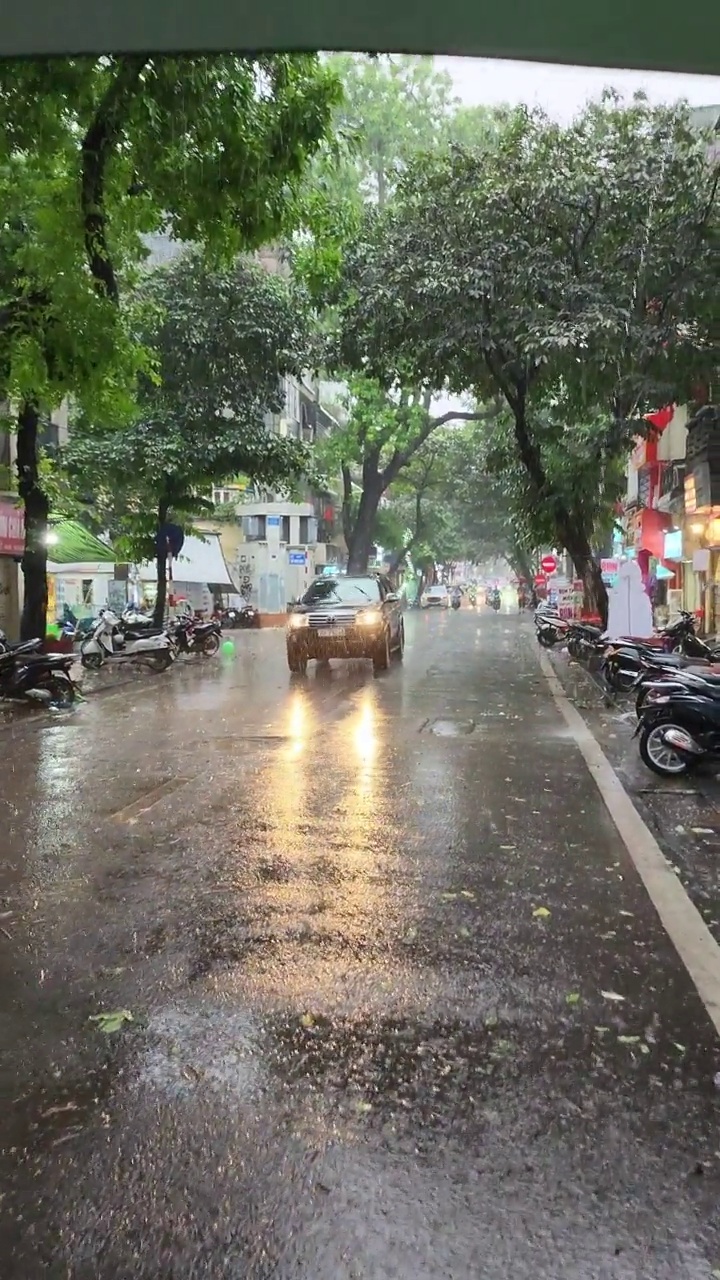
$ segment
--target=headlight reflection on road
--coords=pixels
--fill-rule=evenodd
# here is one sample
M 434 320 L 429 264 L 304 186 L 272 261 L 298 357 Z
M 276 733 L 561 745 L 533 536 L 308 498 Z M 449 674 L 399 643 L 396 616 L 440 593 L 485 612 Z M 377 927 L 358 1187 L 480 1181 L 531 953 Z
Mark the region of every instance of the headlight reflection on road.
M 357 714 L 353 719 L 351 729 L 352 741 L 357 767 L 357 779 L 358 795 L 365 798 L 371 793 L 374 773 L 374 767 L 380 744 L 378 732 L 378 713 L 374 693 L 370 688 L 364 692 Z
M 296 759 L 301 756 L 307 745 L 310 725 L 309 709 L 306 695 L 297 689 L 293 694 L 290 704 L 287 733 L 290 740 L 288 746 L 288 753 L 291 758 Z

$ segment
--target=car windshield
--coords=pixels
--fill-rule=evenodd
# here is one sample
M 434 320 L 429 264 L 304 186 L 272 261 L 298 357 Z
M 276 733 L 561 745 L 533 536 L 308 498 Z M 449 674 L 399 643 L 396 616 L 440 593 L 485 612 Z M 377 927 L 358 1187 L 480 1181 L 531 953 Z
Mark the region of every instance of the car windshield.
M 442 586 L 431 587 L 429 593 L 431 595 L 442 595 L 446 594 L 446 588 Z
M 313 583 L 302 598 L 302 603 L 310 605 L 324 603 L 361 604 L 367 602 L 377 602 L 381 599 L 378 582 L 371 578 L 358 579 L 346 577 L 324 578 Z

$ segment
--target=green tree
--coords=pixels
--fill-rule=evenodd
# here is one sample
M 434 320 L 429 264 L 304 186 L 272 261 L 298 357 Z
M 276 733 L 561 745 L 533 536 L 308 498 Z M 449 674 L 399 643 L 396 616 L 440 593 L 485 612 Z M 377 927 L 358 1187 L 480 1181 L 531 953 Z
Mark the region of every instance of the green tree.
M 333 70 L 311 55 L 176 57 L 140 54 L 3 63 L 0 67 L 0 195 L 4 213 L 0 229 L 0 394 L 17 408 L 19 489 L 25 505 L 26 534 L 24 635 L 44 629 L 46 605 L 45 538 L 48 503 L 38 468 L 37 431 L 40 414 L 69 396 L 88 417 L 117 424 L 131 417 L 137 375 L 147 369 L 131 298 L 145 253 L 142 234 L 167 230 L 177 239 L 204 244 L 224 259 L 288 231 L 300 213 L 299 194 L 304 171 L 326 137 L 341 91 Z
M 604 613 L 607 599 L 592 544 L 598 513 L 596 504 L 569 501 L 567 484 L 559 480 L 562 458 L 582 458 L 582 469 L 608 479 L 607 496 L 611 497 L 613 470 L 642 426 L 642 412 L 668 401 L 687 399 L 692 386 L 718 364 L 720 258 L 717 215 L 718 163 L 709 158 L 706 140 L 693 133 L 685 107 L 651 108 L 642 100 L 623 110 L 609 97 L 565 129 L 537 113 L 519 111 L 508 117 L 500 142 L 489 149 L 461 147 L 421 158 L 402 180 L 391 210 L 365 227 L 352 254 L 346 254 L 340 308 L 340 350 L 347 362 L 386 382 L 416 380 L 458 391 L 473 390 L 482 402 L 499 392 L 508 408 L 516 457 L 525 475 L 527 506 L 550 512 L 556 544 L 567 548 L 589 596 Z
M 380 501 L 383 495 L 413 460 L 435 430 L 454 420 L 481 420 L 489 415 L 483 411 L 450 411 L 437 415 L 430 413 L 431 394 L 421 389 L 386 391 L 381 384 L 361 375 L 349 378 L 346 421 L 324 444 L 322 459 L 327 468 L 341 471 L 343 487 L 342 510 L 343 533 L 348 549 L 348 570 L 362 574 L 367 568 Z
M 278 487 L 307 472 L 308 453 L 300 443 L 269 433 L 265 417 L 281 410 L 280 379 L 285 375 L 299 376 L 310 359 L 311 335 L 307 301 L 281 278 L 271 276 L 254 263 L 240 261 L 228 268 L 212 268 L 199 252 L 190 252 L 148 278 L 144 291 L 148 317 L 155 323 L 142 339 L 154 356 L 156 377 L 141 382 L 137 419 L 121 431 L 89 421 L 78 423 L 63 457 L 64 466 L 78 497 L 92 495 L 94 521 L 111 530 L 122 551 L 133 561 L 156 558 L 158 589 L 155 620 L 160 624 L 166 604 L 167 548 L 160 531 L 169 520 L 184 525 L 213 505 L 207 496 L 213 485 L 241 472 L 253 480 Z

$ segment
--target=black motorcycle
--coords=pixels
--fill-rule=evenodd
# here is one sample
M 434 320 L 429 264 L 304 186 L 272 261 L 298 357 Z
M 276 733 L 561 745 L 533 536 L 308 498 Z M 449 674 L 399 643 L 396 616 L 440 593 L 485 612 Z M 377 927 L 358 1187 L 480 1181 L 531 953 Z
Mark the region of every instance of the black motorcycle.
M 644 706 L 635 733 L 639 738 L 640 757 L 649 769 L 663 777 L 675 777 L 683 775 L 706 759 L 720 757 L 720 676 L 704 676 L 704 688 L 691 691 L 674 689 Z
M 677 621 L 664 629 L 661 634 L 665 645 L 670 652 L 683 654 L 688 657 L 702 658 L 711 661 L 720 661 L 720 647 L 710 645 L 696 635 L 694 615 L 686 611 L 682 611 Z
M 0 654 L 0 699 L 40 702 L 58 707 L 67 707 L 75 703 L 76 687 L 69 673 L 74 661 L 73 655 L 57 654 L 44 654 L 30 651 L 25 645 Z
M 230 629 L 245 629 L 259 626 L 259 612 L 252 604 L 246 604 L 240 608 L 231 608 L 224 611 L 221 618 L 223 628 Z
M 177 620 L 169 626 L 168 633 L 176 644 L 179 654 L 200 654 L 207 657 L 215 655 L 219 651 L 222 633 L 220 623 L 215 620 L 204 622 L 188 618 Z

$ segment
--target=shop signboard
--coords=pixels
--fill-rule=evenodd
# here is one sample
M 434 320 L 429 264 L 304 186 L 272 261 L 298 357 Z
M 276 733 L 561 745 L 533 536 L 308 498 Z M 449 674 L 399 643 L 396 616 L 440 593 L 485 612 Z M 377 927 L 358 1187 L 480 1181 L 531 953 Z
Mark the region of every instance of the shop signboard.
M 613 585 L 616 581 L 620 566 L 618 558 L 602 558 L 600 563 L 602 580 L 607 585 Z
M 664 536 L 663 559 L 673 561 L 681 561 L 683 556 L 683 536 L 681 528 L 667 531 Z
M 306 562 L 306 553 L 298 551 L 289 551 L 289 565 L 304 565 Z
M 24 521 L 22 509 L 18 507 L 11 501 L 0 501 L 0 555 L 17 557 L 22 556 L 24 549 Z

